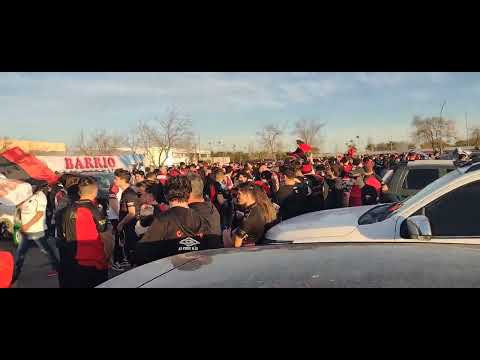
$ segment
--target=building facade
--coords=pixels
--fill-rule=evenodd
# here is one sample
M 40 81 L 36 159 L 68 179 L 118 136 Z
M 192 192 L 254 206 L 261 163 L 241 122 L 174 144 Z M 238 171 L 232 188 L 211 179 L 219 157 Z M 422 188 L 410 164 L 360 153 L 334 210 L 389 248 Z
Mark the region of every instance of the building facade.
M 52 153 L 65 154 L 67 150 L 67 147 L 65 143 L 61 143 L 38 141 L 21 140 L 6 138 L 0 138 L 0 151 L 4 151 L 12 148 L 17 147 L 21 148 L 24 152 L 31 153 Z
M 145 149 L 138 149 L 136 153 L 144 156 L 144 165 L 150 167 L 157 167 L 161 164 L 168 166 L 178 165 L 183 162 L 184 164 L 198 163 L 198 161 L 211 161 L 211 151 L 205 150 L 191 150 L 179 148 L 172 148 L 166 153 L 161 147 L 150 147 L 147 152 Z M 118 150 L 128 151 L 128 148 L 122 148 Z

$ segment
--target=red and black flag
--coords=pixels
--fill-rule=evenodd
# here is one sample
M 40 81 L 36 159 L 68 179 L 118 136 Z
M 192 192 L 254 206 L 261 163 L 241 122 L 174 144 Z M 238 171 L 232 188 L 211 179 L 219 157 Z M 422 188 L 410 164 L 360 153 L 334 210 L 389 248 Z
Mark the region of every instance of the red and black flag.
M 0 154 L 0 173 L 10 180 L 19 180 L 33 185 L 31 186 L 45 184 L 46 181 L 49 184 L 53 184 L 57 182 L 58 178 L 45 164 L 35 157 L 26 153 L 19 148 L 15 147 Z

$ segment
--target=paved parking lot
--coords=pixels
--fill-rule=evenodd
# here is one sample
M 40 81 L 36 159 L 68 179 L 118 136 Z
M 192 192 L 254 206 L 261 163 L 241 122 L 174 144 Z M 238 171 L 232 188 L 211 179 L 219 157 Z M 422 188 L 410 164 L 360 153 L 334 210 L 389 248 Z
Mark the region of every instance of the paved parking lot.
M 22 273 L 13 288 L 58 288 L 58 277 L 47 277 L 51 269 L 47 257 L 43 255 L 37 247 L 33 243 L 26 257 Z M 15 248 L 12 243 L 5 241 L 0 241 L 0 251 L 8 251 L 15 255 Z M 110 278 L 117 276 L 121 273 L 110 270 L 109 275 Z

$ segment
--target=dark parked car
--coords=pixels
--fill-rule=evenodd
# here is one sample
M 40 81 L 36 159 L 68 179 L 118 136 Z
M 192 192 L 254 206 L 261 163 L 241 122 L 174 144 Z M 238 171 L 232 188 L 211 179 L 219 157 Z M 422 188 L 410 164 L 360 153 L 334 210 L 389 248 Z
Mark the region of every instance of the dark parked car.
M 384 181 L 388 184 L 389 190 L 387 194 L 389 198 L 394 199 L 391 201 L 400 201 L 417 193 L 431 183 L 455 169 L 455 166 L 452 160 L 419 160 L 399 164 L 395 170 L 388 171 L 384 176 Z
M 102 288 L 151 288 L 230 287 L 361 287 L 480 287 L 480 254 L 478 245 L 428 244 L 389 244 L 385 243 L 331 244 L 296 244 L 265 246 L 236 249 L 224 249 L 194 252 L 175 256 L 156 261 L 134 269 L 116 277 L 98 287 Z

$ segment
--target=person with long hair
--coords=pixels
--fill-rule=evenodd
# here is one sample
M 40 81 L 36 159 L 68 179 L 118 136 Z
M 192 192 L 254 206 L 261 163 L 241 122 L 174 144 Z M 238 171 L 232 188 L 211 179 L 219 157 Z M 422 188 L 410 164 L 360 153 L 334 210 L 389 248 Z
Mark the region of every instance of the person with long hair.
M 274 206 L 261 187 L 250 182 L 248 183 L 240 184 L 238 188 L 238 203 L 243 209 L 244 216 L 240 221 L 239 226 L 232 231 L 232 243 L 235 248 L 258 245 L 263 241 L 265 232 L 274 225 L 277 219 L 277 212 Z

